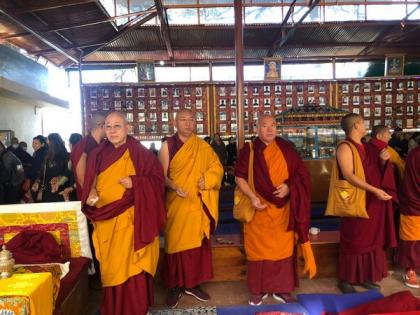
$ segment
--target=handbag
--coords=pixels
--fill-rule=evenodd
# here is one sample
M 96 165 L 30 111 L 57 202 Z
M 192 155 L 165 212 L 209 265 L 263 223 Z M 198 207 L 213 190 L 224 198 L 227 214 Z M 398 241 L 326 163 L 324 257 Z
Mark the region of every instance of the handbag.
M 327 206 L 325 215 L 329 216 L 348 217 L 352 217 L 369 218 L 366 208 L 366 191 L 353 185 L 346 180 L 340 179 L 338 162 L 337 158 L 332 169 Z M 350 146 L 353 154 L 354 174 L 361 180 L 365 181 L 365 174 L 360 156 L 355 146 L 351 143 L 347 141 L 344 141 L 340 143 L 345 143 Z
M 233 215 L 235 219 L 241 222 L 247 223 L 251 221 L 255 213 L 255 209 L 249 197 L 243 193 L 241 189 L 237 185 L 234 192 L 234 198 Z M 254 152 L 252 142 L 250 144 L 249 166 L 248 171 L 248 183 L 252 191 L 255 191 L 254 184 L 253 172 L 253 168 Z

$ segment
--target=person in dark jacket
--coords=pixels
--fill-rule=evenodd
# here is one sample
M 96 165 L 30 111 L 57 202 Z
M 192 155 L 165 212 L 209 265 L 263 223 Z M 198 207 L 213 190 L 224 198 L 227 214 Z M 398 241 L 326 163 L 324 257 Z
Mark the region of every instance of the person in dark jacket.
M 10 151 L 6 149 L 6 148 L 0 140 L 0 204 L 11 204 L 18 203 L 20 198 L 20 191 L 21 185 L 24 179 L 24 172 L 22 164 L 18 158 Z
M 64 201 L 64 197 L 58 193 L 65 188 L 60 186 L 61 177 L 65 177 L 68 173 L 68 169 L 69 155 L 59 134 L 55 133 L 48 134 L 48 144 L 49 148 L 43 164 L 42 165 L 39 174 L 37 178 L 32 186 L 32 190 L 37 193 L 36 201 L 49 202 L 59 202 Z M 39 191 L 41 188 L 42 192 Z
M 32 147 L 34 151 L 33 156 L 33 161 L 32 166 L 29 172 L 28 176 L 31 181 L 31 185 L 35 181 L 38 176 L 39 172 L 47 154 L 48 150 L 48 146 L 46 142 L 46 138 L 41 135 L 39 135 L 33 138 Z

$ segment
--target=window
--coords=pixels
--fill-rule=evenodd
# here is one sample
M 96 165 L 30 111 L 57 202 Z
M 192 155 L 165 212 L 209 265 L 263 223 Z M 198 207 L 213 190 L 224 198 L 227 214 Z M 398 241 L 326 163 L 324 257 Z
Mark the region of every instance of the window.
M 332 79 L 332 63 L 323 63 L 319 64 L 283 64 L 282 67 L 281 80 L 299 79 Z

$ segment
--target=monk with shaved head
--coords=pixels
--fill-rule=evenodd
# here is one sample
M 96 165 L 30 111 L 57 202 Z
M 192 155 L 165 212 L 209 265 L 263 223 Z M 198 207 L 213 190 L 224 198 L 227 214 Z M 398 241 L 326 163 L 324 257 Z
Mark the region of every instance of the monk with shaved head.
M 290 294 L 298 284 L 296 265 L 296 246 L 299 242 L 305 261 L 305 270 L 309 271 L 310 278 L 316 274 L 316 267 L 308 235 L 310 222 L 311 198 L 310 176 L 298 154 L 291 143 L 276 136 L 276 120 L 271 116 L 263 115 L 258 122 L 258 138 L 247 144 L 240 150 L 235 169 L 236 182 L 243 193 L 249 197 L 255 210 L 255 214 L 250 222 L 244 224 L 244 246 L 248 262 L 247 283 L 250 292 L 249 305 L 260 305 L 269 293 L 277 300 L 283 303 L 291 302 L 295 299 Z M 254 187 L 249 184 L 249 168 L 251 149 L 254 155 L 252 168 Z
M 214 230 L 218 220 L 218 199 L 223 170 L 218 158 L 209 144 L 195 135 L 195 119 L 192 111 L 185 109 L 178 112 L 175 119 L 176 134 L 163 142 L 159 155 L 163 168 L 167 190 L 166 192 L 167 220 L 165 228 L 165 284 L 169 291 L 166 301 L 168 307 L 175 308 L 183 293 L 190 295 L 201 301 L 206 301 L 211 298 L 199 285 L 205 281 L 210 280 L 213 276 L 210 235 Z
M 162 168 L 156 157 L 136 140 L 128 135 L 129 127 L 124 115 L 119 112 L 113 112 L 106 117 L 104 128 L 107 139 L 89 154 L 82 198 L 82 209 L 88 218 L 92 221 L 94 226 L 93 241 L 97 257 L 100 263 L 103 292 L 103 297 L 100 309 L 101 315 L 130 314 L 147 314 L 149 306 L 153 303 L 153 277 L 156 270 L 159 254 L 159 233 L 163 226 L 166 214 L 164 207 L 164 178 Z
M 356 217 L 345 217 L 341 219 L 339 262 L 339 289 L 344 293 L 356 292 L 353 286 L 360 285 L 368 289 L 380 289 L 376 282 L 387 276 L 387 265 L 385 253 L 386 248 L 395 247 L 396 242 L 393 219 L 392 199 L 396 198 L 395 183 L 392 166 L 388 161 L 390 156 L 386 148 L 386 143 L 363 143 L 362 139 L 366 133 L 363 118 L 359 115 L 351 113 L 343 117 L 341 121 L 341 126 L 346 135 L 346 140 L 339 143 L 337 150 L 336 167 L 340 176 L 340 180 L 345 180 L 351 185 L 365 193 L 365 197 L 357 208 L 366 208 L 368 218 Z

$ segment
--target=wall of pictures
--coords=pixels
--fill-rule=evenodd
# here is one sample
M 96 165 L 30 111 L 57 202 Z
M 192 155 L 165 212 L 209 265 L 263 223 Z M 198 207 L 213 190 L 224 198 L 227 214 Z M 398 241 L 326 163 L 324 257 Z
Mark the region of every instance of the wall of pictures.
M 85 104 L 84 117 L 85 128 L 88 120 L 92 114 L 99 112 L 106 114 L 112 111 L 120 111 L 124 112 L 130 125 L 130 134 L 139 140 L 157 140 L 166 135 L 170 135 L 174 133 L 174 118 L 177 111 L 182 108 L 187 108 L 193 110 L 196 116 L 198 135 L 205 135 L 209 133 L 209 118 L 208 93 L 209 87 L 203 84 L 185 85 L 180 84 L 174 85 L 96 85 L 89 84 L 83 86 L 84 100 Z
M 366 127 L 370 129 L 375 125 L 384 124 L 393 128 L 399 126 L 405 129 L 420 128 L 420 79 L 416 77 L 401 77 L 397 78 L 358 79 L 350 80 L 294 81 L 246 82 L 244 89 L 244 125 L 246 137 L 255 134 L 255 124 L 260 114 L 278 114 L 293 107 L 300 107 L 305 105 L 330 106 L 361 114 L 364 118 Z M 224 136 L 235 135 L 237 128 L 237 116 L 236 91 L 233 83 L 221 83 L 159 84 L 140 85 L 136 84 L 90 85 L 83 85 L 85 122 L 95 112 L 107 113 L 115 110 L 124 112 L 131 126 L 130 133 L 140 140 L 156 140 L 174 133 L 174 116 L 179 109 L 188 108 L 194 112 L 197 122 L 197 135 L 208 135 L 212 129 Z
M 419 78 L 382 78 L 380 79 L 341 81 L 337 81 L 338 89 L 337 93 L 338 95 L 338 107 L 363 116 L 365 121 L 366 128 L 370 129 L 376 125 L 383 124 L 393 127 L 400 127 L 406 129 L 420 128 L 420 82 Z

